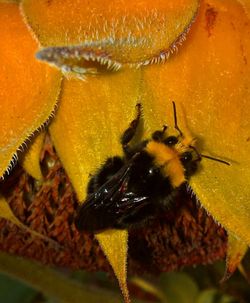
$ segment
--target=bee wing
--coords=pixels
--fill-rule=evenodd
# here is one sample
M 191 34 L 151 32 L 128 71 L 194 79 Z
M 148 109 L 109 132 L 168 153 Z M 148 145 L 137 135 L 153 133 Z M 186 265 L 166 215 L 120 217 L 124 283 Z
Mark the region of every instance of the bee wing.
M 86 200 L 80 208 L 75 222 L 78 229 L 87 231 L 96 232 L 110 228 L 124 228 L 123 221 L 136 214 L 138 210 L 139 210 L 148 203 L 149 197 L 139 197 L 135 194 L 128 191 L 128 185 L 132 163 L 132 160 L 126 164 L 113 176 L 99 188 L 96 192 L 89 195 Z

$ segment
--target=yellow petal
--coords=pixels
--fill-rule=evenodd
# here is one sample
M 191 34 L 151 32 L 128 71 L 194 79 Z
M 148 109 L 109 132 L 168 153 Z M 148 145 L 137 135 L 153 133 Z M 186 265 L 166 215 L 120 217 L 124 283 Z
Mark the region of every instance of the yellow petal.
M 144 109 L 145 120 L 150 124 L 151 129 L 159 128 L 163 123 L 171 124 L 173 120 L 170 100 L 176 100 L 179 119 L 179 126 L 183 127 L 186 119 L 189 128 L 198 141 L 198 147 L 201 152 L 215 156 L 231 162 L 231 167 L 206 159 L 202 160 L 200 172 L 191 179 L 191 185 L 205 208 L 225 227 L 250 245 L 250 157 L 250 93 L 249 89 L 250 77 L 250 38 L 250 24 L 249 19 L 241 5 L 235 1 L 203 0 L 197 20 L 192 28 L 188 39 L 181 49 L 177 56 L 173 57 L 167 64 L 160 66 L 150 66 L 145 72 L 145 86 L 149 92 L 146 97 L 147 105 Z M 181 116 L 183 110 L 185 115 Z
M 158 0 L 154 1 L 148 0 L 137 1 L 137 0 L 126 1 L 122 0 L 113 1 L 105 0 L 95 0 L 93 1 L 81 0 L 74 1 L 68 0 L 47 1 L 43 0 L 24 0 L 22 3 L 22 8 L 28 23 L 43 46 L 50 46 L 81 45 L 98 52 L 106 52 L 110 58 L 121 63 L 143 63 L 148 64 L 147 60 L 152 60 L 161 61 L 168 57 L 170 49 L 173 51 L 182 42 L 183 32 L 187 31 L 197 11 L 199 0 L 174 0 L 170 1 Z
M 57 152 L 71 180 L 80 200 L 84 200 L 86 196 L 86 189 L 89 179 L 89 174 L 93 174 L 109 156 L 121 155 L 120 135 L 127 128 L 129 123 L 134 117 L 136 104 L 140 98 L 140 90 L 141 70 L 127 70 L 114 75 L 104 75 L 97 77 L 85 82 L 78 80 L 65 80 L 62 89 L 62 96 L 57 114 L 50 126 L 50 132 Z M 127 231 L 110 231 L 103 234 L 99 234 L 97 237 L 116 274 L 125 297 L 129 301 L 126 285 L 126 265 L 127 243 Z
M 44 141 L 45 136 L 45 132 L 43 132 L 36 136 L 30 145 L 22 160 L 22 165 L 25 170 L 34 178 L 38 180 L 42 179 L 43 178 L 40 166 L 40 155 L 41 151 Z
M 55 106 L 60 87 L 61 76 L 59 72 L 35 60 L 34 55 L 37 48 L 37 44 L 31 36 L 21 18 L 17 4 L 4 3 L 0 3 L 0 25 L 1 29 L 0 50 L 0 75 L 1 83 L 0 106 L 1 117 L 0 140 L 0 176 L 2 176 L 7 169 L 13 156 L 27 138 L 33 134 L 37 128 L 48 119 Z
M 136 277 L 134 277 L 130 279 L 130 283 L 131 283 L 136 286 L 140 289 L 147 293 L 152 295 L 157 298 L 161 302 L 166 302 L 168 301 L 165 294 L 161 288 L 159 287 L 161 286 L 157 286 L 152 282 L 145 279 L 144 278 L 135 276 Z M 178 287 L 179 289 L 179 284 Z M 178 291 L 179 293 L 179 290 Z
M 234 236 L 233 234 L 229 233 L 228 238 L 227 260 L 226 265 L 226 271 L 223 280 L 227 280 L 235 271 L 240 264 L 248 249 L 248 245 L 240 239 Z
M 130 302 L 129 294 L 127 286 L 127 266 L 128 232 L 125 230 L 111 230 L 95 235 L 100 244 L 114 271 L 117 278 L 124 297 L 125 302 L 128 303 Z

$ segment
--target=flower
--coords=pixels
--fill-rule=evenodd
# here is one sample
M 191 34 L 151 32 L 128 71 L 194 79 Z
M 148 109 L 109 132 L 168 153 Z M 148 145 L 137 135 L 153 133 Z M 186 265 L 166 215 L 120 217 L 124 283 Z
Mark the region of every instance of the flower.
M 109 156 L 122 153 L 118 138 L 133 116 L 134 105 L 140 100 L 144 108 L 145 137 L 172 120 L 171 100 L 175 100 L 180 110 L 178 114 L 180 127 L 190 131 L 198 138 L 199 150 L 227 160 L 231 163 L 229 167 L 204 159 L 200 172 L 193 177 L 190 184 L 205 209 L 228 230 L 233 248 L 239 241 L 246 244 L 240 250 L 241 255 L 250 241 L 249 224 L 249 173 L 250 163 L 249 114 L 250 42 L 248 38 L 250 29 L 249 16 L 249 7 L 246 1 L 201 0 L 199 5 L 198 1 L 185 0 L 152 2 L 147 0 L 124 5 L 124 1 L 92 1 L 91 5 L 81 1 L 65 1 L 25 0 L 21 2 L 22 19 L 17 3 L 0 3 L 0 21 L 2 32 L 0 51 L 1 64 L 0 73 L 4 79 L 0 97 L 0 108 L 3 113 L 0 144 L 1 176 L 7 170 L 17 150 L 52 116 L 49 131 L 58 154 L 68 174 L 80 200 L 84 199 L 89 175 Z M 126 273 L 127 231 L 109 231 L 97 236 L 116 273 L 126 295 Z M 30 172 L 39 177 L 39 166 L 29 165 L 38 160 L 27 160 L 25 166 Z M 67 75 L 63 80 L 60 70 L 49 66 L 46 62 L 58 66 Z M 41 63 L 34 58 L 40 42 L 42 47 L 37 57 L 45 61 Z M 120 249 L 114 252 L 112 243 L 120 242 Z M 81 80 L 83 73 L 86 73 L 86 81 Z M 38 155 L 40 143 L 34 153 Z M 121 69 L 115 72 L 108 68 Z M 95 18 L 90 17 L 93 11 Z M 187 41 L 183 41 L 187 33 Z M 57 103 L 59 108 L 54 111 Z

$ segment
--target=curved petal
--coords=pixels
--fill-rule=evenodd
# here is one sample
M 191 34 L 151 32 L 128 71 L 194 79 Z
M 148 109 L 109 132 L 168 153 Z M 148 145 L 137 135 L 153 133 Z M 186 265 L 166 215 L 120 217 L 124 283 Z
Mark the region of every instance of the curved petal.
M 123 63 L 147 64 L 151 62 L 164 61 L 169 55 L 169 51 L 174 51 L 177 46 L 181 44 L 189 27 L 193 20 L 199 5 L 199 0 L 174 0 L 170 1 L 158 0 L 154 1 L 148 0 L 137 1 L 137 0 L 126 1 L 122 0 L 112 1 L 104 0 L 106 1 L 96 0 L 92 1 L 82 0 L 73 1 L 69 0 L 58 0 L 54 1 L 36 0 L 24 0 L 22 4 L 22 8 L 28 23 L 43 46 L 66 46 L 79 45 L 83 48 L 82 55 L 88 51 L 88 53 L 105 53 L 111 60 Z
M 2 176 L 7 169 L 13 156 L 27 138 L 33 134 L 50 116 L 55 106 L 60 87 L 61 76 L 59 72 L 35 60 L 34 55 L 37 48 L 37 44 L 31 36 L 20 15 L 18 5 L 8 3 L 0 3 L 0 25 L 1 29 L 0 50 L 0 74 L 1 82 L 0 105 L 1 118 L 0 139 L 0 176 Z
M 244 241 L 250 245 L 250 157 L 250 118 L 250 92 L 249 88 L 250 78 L 250 42 L 249 38 L 250 30 L 250 20 L 242 6 L 236 1 L 203 0 L 200 13 L 189 35 L 189 39 L 178 55 L 174 57 L 166 64 L 160 67 L 149 67 L 145 72 L 146 89 L 152 94 L 147 96 L 147 106 L 144 111 L 145 118 L 153 129 L 160 126 L 164 123 L 171 123 L 172 119 L 171 114 L 170 100 L 175 100 L 179 109 L 179 123 L 182 128 L 185 118 L 191 131 L 198 139 L 198 147 L 200 151 L 230 161 L 231 167 L 203 158 L 201 171 L 191 179 L 191 184 L 202 204 L 221 224 Z M 180 117 L 182 107 L 185 115 Z M 165 117 L 168 112 L 169 118 Z

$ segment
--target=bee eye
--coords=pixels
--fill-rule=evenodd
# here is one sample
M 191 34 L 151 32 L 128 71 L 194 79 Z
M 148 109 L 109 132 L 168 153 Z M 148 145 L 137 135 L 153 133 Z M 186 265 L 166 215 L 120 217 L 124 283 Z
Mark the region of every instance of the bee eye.
M 170 136 L 168 137 L 163 141 L 164 143 L 165 144 L 169 146 L 172 146 L 178 143 L 178 138 L 174 136 Z
M 181 157 L 181 162 L 184 164 L 190 162 L 193 158 L 192 153 L 190 152 L 186 152 L 182 154 Z

